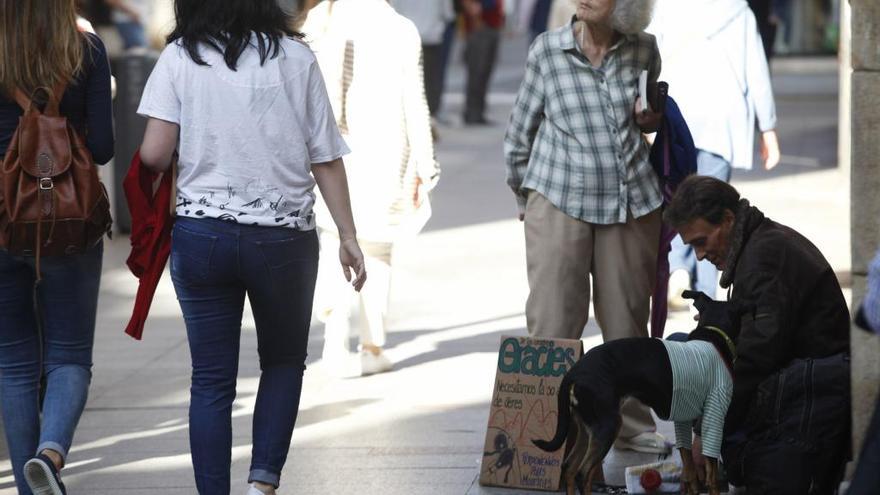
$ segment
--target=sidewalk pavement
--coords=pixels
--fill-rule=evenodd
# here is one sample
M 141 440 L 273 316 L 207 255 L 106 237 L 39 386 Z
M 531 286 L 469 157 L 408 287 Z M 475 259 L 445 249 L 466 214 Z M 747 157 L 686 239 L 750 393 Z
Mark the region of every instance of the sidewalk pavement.
M 501 141 L 524 58 L 524 41 L 506 37 L 490 101 L 495 126 L 475 128 L 453 124 L 441 127 L 438 154 L 444 172 L 433 198 L 435 214 L 424 233 L 396 251 L 387 352 L 396 365 L 393 372 L 364 378 L 332 379 L 320 360 L 323 328 L 313 325 L 300 413 L 279 494 L 510 494 L 527 492 L 481 487 L 477 484 L 500 335 L 525 335 L 524 302 L 527 295 L 523 233 L 511 194 L 505 186 Z M 129 249 L 127 237 L 119 236 L 107 244 L 96 341 L 94 375 L 90 397 L 63 477 L 71 494 L 195 494 L 188 451 L 187 412 L 190 363 L 182 319 L 167 274 L 162 280 L 141 343 L 123 334 L 137 285 L 123 265 Z M 849 272 L 849 195 L 845 175 L 836 166 L 836 66 L 830 59 L 782 60 L 774 66 L 783 162 L 774 172 L 735 173 L 733 182 L 743 194 L 773 218 L 800 230 L 818 245 L 841 275 Z M 253 321 L 247 313 L 243 322 L 238 394 L 233 413 L 233 493 L 244 493 L 249 464 L 251 420 L 259 372 Z M 455 121 L 461 111 L 463 71 L 456 65 L 451 70 L 446 116 Z M 0 495 L 15 493 L 5 446 L 0 447 Z M 689 314 L 672 314 L 666 333 L 693 327 Z M 602 341 L 592 319 L 583 337 L 588 347 Z M 660 422 L 660 429 L 672 439 L 672 425 Z

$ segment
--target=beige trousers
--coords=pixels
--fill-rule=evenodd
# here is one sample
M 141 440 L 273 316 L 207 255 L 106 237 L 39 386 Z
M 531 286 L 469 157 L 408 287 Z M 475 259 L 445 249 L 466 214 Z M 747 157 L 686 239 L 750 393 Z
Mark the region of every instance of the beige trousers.
M 345 280 L 339 262 L 339 239 L 335 232 L 321 231 L 320 238 L 321 250 L 319 268 L 319 294 L 316 298 L 319 319 L 325 323 L 324 353 L 349 353 L 350 319 L 353 301 L 358 303 L 359 335 L 361 345 L 374 345 L 380 347 L 385 346 L 386 336 L 385 319 L 388 307 L 391 278 L 391 264 L 392 244 L 371 242 L 359 240 L 359 244 L 364 254 L 368 280 L 360 292 L 355 292 L 350 283 Z
M 525 214 L 525 229 L 528 279 L 530 291 L 526 306 L 527 327 L 531 336 L 580 339 L 588 320 L 591 291 L 596 316 L 604 341 L 630 337 L 647 337 L 651 296 L 654 286 L 661 220 L 659 209 L 635 220 L 629 215 L 625 224 L 604 225 L 587 223 L 564 214 L 538 192 L 531 192 L 528 198 Z M 626 399 L 622 406 L 623 422 L 619 437 L 629 438 L 647 431 L 655 431 L 655 424 L 648 408 L 634 399 Z

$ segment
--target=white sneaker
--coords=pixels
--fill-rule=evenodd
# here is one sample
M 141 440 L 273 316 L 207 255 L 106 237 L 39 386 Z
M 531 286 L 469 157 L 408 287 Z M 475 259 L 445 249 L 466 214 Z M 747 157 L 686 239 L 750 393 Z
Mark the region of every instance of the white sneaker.
M 264 492 L 260 490 L 252 483 L 251 483 L 247 492 L 246 491 L 246 495 L 276 495 L 276 491 L 273 487 L 270 491 Z
M 671 311 L 682 311 L 688 309 L 690 302 L 682 297 L 682 291 L 690 289 L 691 284 L 690 275 L 687 270 L 680 269 L 672 272 L 669 277 L 667 298 L 668 308 Z
M 390 371 L 393 367 L 393 365 L 389 359 L 382 353 L 376 354 L 367 350 L 361 352 L 361 376 L 366 376 Z

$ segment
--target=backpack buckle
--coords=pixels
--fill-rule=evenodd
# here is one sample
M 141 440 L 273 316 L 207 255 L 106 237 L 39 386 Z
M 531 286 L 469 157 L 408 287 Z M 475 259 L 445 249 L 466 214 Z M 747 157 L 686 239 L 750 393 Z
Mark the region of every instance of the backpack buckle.
M 53 182 L 51 178 L 46 177 L 44 178 L 40 178 L 39 185 L 40 189 L 43 190 L 50 190 L 54 188 L 54 186 Z

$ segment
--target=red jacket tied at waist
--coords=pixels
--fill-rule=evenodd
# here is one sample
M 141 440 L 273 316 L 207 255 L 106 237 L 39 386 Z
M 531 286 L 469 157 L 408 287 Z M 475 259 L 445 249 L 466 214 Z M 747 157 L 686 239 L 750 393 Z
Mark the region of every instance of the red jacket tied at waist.
M 137 339 L 141 339 L 146 318 L 152 302 L 154 294 L 170 253 L 173 221 L 169 208 L 172 191 L 171 173 L 158 174 L 143 166 L 138 152 L 136 152 L 123 182 L 123 187 L 132 221 L 131 244 L 131 252 L 127 260 L 127 264 L 132 273 L 139 278 L 139 285 L 131 318 L 124 332 Z M 154 185 L 161 175 L 161 179 L 157 189 L 153 191 Z

